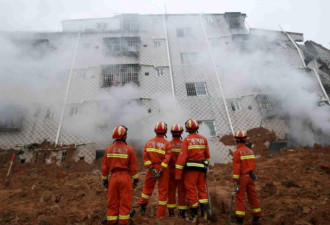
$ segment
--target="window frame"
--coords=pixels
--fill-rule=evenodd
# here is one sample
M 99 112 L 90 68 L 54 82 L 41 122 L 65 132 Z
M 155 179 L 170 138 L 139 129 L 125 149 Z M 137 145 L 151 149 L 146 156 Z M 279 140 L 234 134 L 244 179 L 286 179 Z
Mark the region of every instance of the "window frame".
M 217 132 L 215 124 L 215 121 L 213 120 L 198 120 L 197 122 L 200 126 L 203 125 L 207 126 L 209 128 L 211 135 L 211 137 L 215 137 L 217 136 Z
M 187 96 L 206 96 L 210 95 L 208 93 L 206 82 L 189 82 L 185 83 L 186 85 L 186 90 Z M 205 89 L 202 91 L 206 93 L 204 94 L 202 93 L 200 89 L 200 87 L 195 86 L 199 84 L 203 84 L 203 88 Z M 194 90 L 190 90 L 189 92 L 188 88 L 192 88 L 193 85 Z M 187 86 L 190 85 L 190 87 Z
M 238 98 L 231 98 L 233 99 L 228 99 L 228 100 L 230 104 L 232 112 L 233 111 L 239 111 L 241 110 L 240 99 Z

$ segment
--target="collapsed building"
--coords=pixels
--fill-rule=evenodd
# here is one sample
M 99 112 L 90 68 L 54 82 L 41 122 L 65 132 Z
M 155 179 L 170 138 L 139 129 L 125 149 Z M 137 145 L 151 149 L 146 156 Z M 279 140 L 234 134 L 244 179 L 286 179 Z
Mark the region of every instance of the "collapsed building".
M 16 48 L 18 58 L 51 63 L 52 67 L 43 67 L 37 71 L 39 78 L 49 85 L 43 100 L 33 99 L 28 102 L 2 104 L 0 111 L 0 148 L 25 148 L 34 143 L 50 142 L 59 148 L 57 159 L 59 162 L 67 152 L 62 146 L 73 144 L 80 146 L 76 158 L 90 162 L 97 156 L 97 152 L 110 143 L 112 128 L 120 123 L 127 124 L 132 142 L 139 147 L 150 137 L 155 121 L 164 120 L 169 126 L 178 122 L 182 124 L 189 118 L 195 118 L 206 130 L 213 147 L 213 158 L 220 162 L 228 161 L 228 147 L 219 142 L 219 137 L 229 134 L 238 129 L 246 130 L 261 126 L 273 131 L 281 139 L 286 138 L 289 130 L 288 115 L 277 90 L 270 87 L 269 91 L 242 81 L 246 71 L 264 76 L 261 70 L 276 71 L 271 76 L 283 73 L 291 79 L 307 78 L 309 82 L 307 93 L 316 96 L 315 103 L 322 107 L 329 105 L 330 85 L 330 51 L 322 46 L 312 41 L 305 42 L 302 33 L 256 29 L 248 28 L 245 23 L 246 14 L 230 12 L 222 14 L 156 14 L 152 15 L 124 14 L 107 18 L 68 20 L 62 21 L 62 32 L 2 32 L 1 37 L 9 41 Z M 24 153 L 21 157 L 31 161 L 31 153 Z M 133 110 L 132 114 L 125 116 L 125 111 Z M 104 92 L 113 97 L 104 97 Z M 322 141 L 329 143 L 326 136 Z

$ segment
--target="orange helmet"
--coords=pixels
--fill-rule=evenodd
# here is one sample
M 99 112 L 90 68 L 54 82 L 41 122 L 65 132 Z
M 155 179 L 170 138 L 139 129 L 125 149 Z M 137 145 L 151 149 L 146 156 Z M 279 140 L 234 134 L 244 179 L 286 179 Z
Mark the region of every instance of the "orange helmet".
M 112 135 L 112 138 L 116 140 L 125 140 L 127 137 L 127 130 L 128 130 L 125 126 L 121 125 L 116 127 L 113 129 Z
M 156 134 L 166 134 L 167 132 L 167 124 L 164 122 L 158 122 L 155 127 L 154 130 Z
M 193 132 L 198 130 L 199 128 L 198 122 L 196 120 L 190 119 L 188 120 L 187 120 L 185 124 L 186 130 L 186 131 L 191 132 L 189 131 Z
M 183 127 L 178 124 L 174 124 L 171 128 L 171 131 L 172 135 L 181 135 L 183 132 Z
M 234 139 L 240 141 L 245 141 L 247 140 L 247 136 L 245 131 L 240 130 L 236 132 L 234 136 Z

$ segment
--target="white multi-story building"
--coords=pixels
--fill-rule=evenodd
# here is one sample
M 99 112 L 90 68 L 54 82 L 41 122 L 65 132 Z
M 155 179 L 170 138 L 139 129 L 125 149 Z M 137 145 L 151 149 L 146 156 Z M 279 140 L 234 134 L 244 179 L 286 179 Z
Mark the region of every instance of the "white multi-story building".
M 111 141 L 111 132 L 114 126 L 123 123 L 129 127 L 129 134 L 138 146 L 152 136 L 154 122 L 161 120 L 167 122 L 169 126 L 174 123 L 183 123 L 189 118 L 194 118 L 210 131 L 204 133 L 214 141 L 214 152 L 221 161 L 228 159 L 226 148 L 217 138 L 239 129 L 246 130 L 261 126 L 274 131 L 279 138 L 284 138 L 288 130 L 287 116 L 283 116 L 283 96 L 278 96 L 281 89 L 281 84 L 273 86 L 276 75 L 286 73 L 296 80 L 296 73 L 310 80 L 306 91 L 316 96 L 315 101 L 329 101 L 329 66 L 322 64 L 318 58 L 319 54 L 315 51 L 307 57 L 310 47 L 302 45 L 303 34 L 281 31 L 272 31 L 257 29 L 248 29 L 245 23 L 245 13 L 225 13 L 223 14 L 190 14 L 150 15 L 124 14 L 108 18 L 69 20 L 62 21 L 63 28 L 62 32 L 46 33 L 5 33 L 1 35 L 20 51 L 17 54 L 34 60 L 32 66 L 38 63 L 51 66 L 40 66 L 38 72 L 42 71 L 49 89 L 42 92 L 43 99 L 33 99 L 29 102 L 2 105 L 0 127 L 0 148 L 7 148 L 34 143 L 40 143 L 45 140 L 58 144 L 89 143 L 97 143 L 100 149 Z M 312 42 L 309 45 L 319 47 L 329 58 L 329 50 Z M 270 78 L 260 79 L 261 84 L 250 80 L 270 75 Z M 319 70 L 321 64 L 326 69 Z

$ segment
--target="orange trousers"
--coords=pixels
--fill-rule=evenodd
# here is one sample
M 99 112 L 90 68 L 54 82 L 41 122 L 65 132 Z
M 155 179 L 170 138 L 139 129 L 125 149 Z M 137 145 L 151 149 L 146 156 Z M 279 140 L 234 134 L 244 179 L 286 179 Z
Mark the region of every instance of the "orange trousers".
M 118 219 L 120 224 L 128 224 L 130 216 L 131 206 L 133 194 L 132 180 L 129 171 L 118 171 L 111 174 L 109 181 L 108 194 L 108 199 L 107 220 L 108 224 L 116 224 Z
M 198 202 L 202 204 L 207 204 L 208 202 L 208 198 L 207 194 L 206 185 L 205 173 L 200 171 L 188 170 L 184 170 L 184 172 L 183 176 L 185 189 L 186 193 L 186 197 L 190 205 L 190 207 L 194 208 L 198 207 Z
M 185 210 L 187 209 L 186 202 L 186 195 L 185 191 L 184 184 L 183 180 L 176 180 L 175 177 L 175 167 L 170 167 L 169 170 L 169 182 L 168 197 L 167 208 L 176 208 L 176 207 L 180 210 Z M 178 188 L 178 206 L 176 206 L 176 191 Z
M 251 209 L 251 211 L 252 215 L 256 216 L 260 216 L 261 212 L 259 199 L 258 198 L 255 189 L 255 183 L 252 179 L 249 174 L 242 175 L 241 173 L 239 180 L 239 192 L 236 193 L 235 204 L 235 213 L 237 217 L 244 217 L 245 215 L 245 193 L 247 193 L 248 202 L 249 202 Z
M 152 174 L 148 169 L 148 171 L 146 175 L 145 181 L 141 197 L 139 203 L 138 202 L 139 205 L 144 204 L 148 204 L 149 200 L 151 196 L 155 185 L 158 180 L 158 183 L 158 193 L 159 199 L 156 217 L 161 218 L 161 217 L 165 217 L 166 213 L 167 198 L 168 192 L 169 174 L 169 170 L 167 167 L 166 171 L 165 169 L 159 179 L 157 180 L 153 180 L 151 176 Z M 161 166 L 159 165 L 161 164 L 153 164 L 153 167 L 157 170 L 159 170 Z

